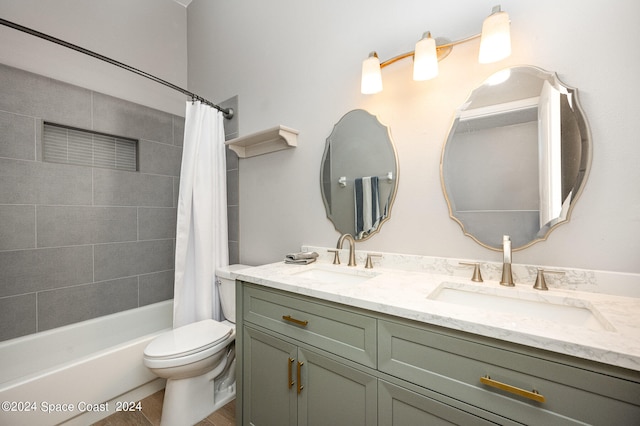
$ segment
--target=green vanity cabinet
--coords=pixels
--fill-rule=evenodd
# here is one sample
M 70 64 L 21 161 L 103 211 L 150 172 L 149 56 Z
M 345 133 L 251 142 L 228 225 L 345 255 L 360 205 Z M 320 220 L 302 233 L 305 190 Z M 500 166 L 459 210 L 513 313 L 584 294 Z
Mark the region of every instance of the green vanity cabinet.
M 242 315 L 243 323 L 264 328 L 308 345 L 322 349 L 367 367 L 377 368 L 377 320 L 374 316 L 362 313 L 345 306 L 321 302 L 315 299 L 291 295 L 285 292 L 267 289 L 252 285 L 245 284 L 242 290 Z
M 304 387 L 300 394 L 298 409 L 298 425 L 335 425 L 354 426 L 359 425 L 364 426 L 376 423 L 377 391 L 377 381 L 376 377 L 310 350 L 298 349 L 298 359 L 302 364 L 301 380 Z
M 527 425 L 568 425 L 583 424 L 606 425 L 640 425 L 640 373 L 519 345 L 435 326 L 395 318 L 378 320 L 379 340 L 379 371 L 427 388 L 501 416 L 506 423 L 508 419 Z
M 238 281 L 237 286 L 237 353 L 238 359 L 237 418 L 239 424 L 260 426 L 303 425 L 359 425 L 400 426 L 420 424 L 582 425 L 640 425 L 640 372 L 630 370 L 410 320 Z
M 376 408 L 376 378 L 370 375 L 337 362 L 312 350 L 304 349 L 245 325 L 244 330 L 244 384 L 245 394 L 243 412 L 244 424 L 255 425 L 362 425 L 375 424 Z
M 376 425 L 377 407 L 377 379 L 368 365 L 375 365 L 376 350 L 376 322 L 374 318 L 310 302 L 276 292 L 267 291 L 251 286 L 244 286 L 243 293 L 242 358 L 241 415 L 243 425 L 267 426 L 302 425 Z
M 245 326 L 243 346 L 244 356 L 242 360 L 244 393 L 243 404 L 243 416 L 237 418 L 245 418 L 242 424 L 269 425 L 295 425 L 297 417 L 297 394 L 289 385 L 287 374 L 289 369 L 295 369 L 294 363 L 297 356 L 297 347 L 282 340 L 254 330 Z

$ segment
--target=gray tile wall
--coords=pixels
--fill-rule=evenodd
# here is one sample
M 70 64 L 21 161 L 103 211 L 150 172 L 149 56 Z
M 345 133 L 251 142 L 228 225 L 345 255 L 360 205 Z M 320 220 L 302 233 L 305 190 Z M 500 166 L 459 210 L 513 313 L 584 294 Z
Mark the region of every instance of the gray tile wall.
M 0 341 L 9 339 L 172 298 L 177 194 L 183 141 L 184 119 L 180 117 L 0 64 Z M 41 162 L 41 137 L 43 120 L 140 140 L 139 147 L 139 173 Z M 228 150 L 227 161 L 229 211 L 230 263 L 238 262 L 238 159 Z M 225 122 L 227 138 L 237 137 L 237 118 Z M 237 97 L 223 103 L 237 110 Z
M 227 148 L 226 153 L 227 183 L 228 228 L 229 252 L 229 264 L 235 264 L 239 263 L 239 166 L 239 159 L 235 153 Z M 219 104 L 221 106 L 225 108 L 232 108 L 235 113 L 232 119 L 225 121 L 225 141 L 239 137 L 239 123 L 238 96 L 233 97 Z

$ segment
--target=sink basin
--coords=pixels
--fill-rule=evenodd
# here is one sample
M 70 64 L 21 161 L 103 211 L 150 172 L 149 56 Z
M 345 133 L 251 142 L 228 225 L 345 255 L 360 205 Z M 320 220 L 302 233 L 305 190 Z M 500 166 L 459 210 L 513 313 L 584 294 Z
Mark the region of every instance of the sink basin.
M 570 297 L 547 294 L 538 294 L 531 291 L 526 292 L 510 288 L 500 289 L 476 286 L 467 286 L 457 283 L 443 283 L 429 295 L 428 299 L 490 311 L 512 314 L 517 318 L 525 318 L 550 321 L 555 323 L 583 327 L 592 330 L 601 330 L 616 331 L 613 327 L 597 310 L 589 301 Z
M 317 281 L 328 283 L 333 283 L 356 284 L 370 279 L 378 275 L 378 274 L 372 271 L 364 271 L 360 269 L 351 269 L 345 266 L 346 267 L 313 266 L 298 272 L 293 273 L 292 276 L 311 279 Z

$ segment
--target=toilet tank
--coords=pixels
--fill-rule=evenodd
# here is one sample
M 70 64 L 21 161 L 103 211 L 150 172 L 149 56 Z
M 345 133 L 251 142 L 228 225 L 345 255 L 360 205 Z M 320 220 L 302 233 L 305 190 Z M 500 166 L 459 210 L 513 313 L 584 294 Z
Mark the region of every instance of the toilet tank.
M 235 281 L 237 274 L 237 272 L 243 269 L 250 268 L 250 266 L 239 264 L 233 264 L 235 265 L 224 266 L 216 269 L 216 280 L 218 287 L 223 315 L 229 322 L 236 323 L 235 314 L 236 310 L 235 299 Z

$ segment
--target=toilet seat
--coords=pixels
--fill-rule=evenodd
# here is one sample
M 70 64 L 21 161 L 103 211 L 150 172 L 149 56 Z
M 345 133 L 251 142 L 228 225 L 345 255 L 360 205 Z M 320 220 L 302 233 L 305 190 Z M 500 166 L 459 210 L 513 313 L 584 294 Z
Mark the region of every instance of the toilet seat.
M 192 363 L 206 358 L 223 349 L 235 338 L 235 329 L 224 324 L 211 319 L 207 319 L 176 328 L 159 336 L 148 345 L 144 351 L 144 364 L 151 368 L 165 368 Z

